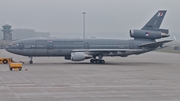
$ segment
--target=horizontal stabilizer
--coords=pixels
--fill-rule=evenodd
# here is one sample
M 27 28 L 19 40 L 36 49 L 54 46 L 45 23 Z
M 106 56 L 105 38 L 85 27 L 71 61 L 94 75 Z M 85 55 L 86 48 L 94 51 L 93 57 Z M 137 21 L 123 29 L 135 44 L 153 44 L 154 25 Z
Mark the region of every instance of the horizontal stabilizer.
M 147 47 L 160 46 L 165 43 L 173 41 L 174 40 L 163 40 L 165 41 L 153 42 L 147 43 L 139 45 L 139 47 Z

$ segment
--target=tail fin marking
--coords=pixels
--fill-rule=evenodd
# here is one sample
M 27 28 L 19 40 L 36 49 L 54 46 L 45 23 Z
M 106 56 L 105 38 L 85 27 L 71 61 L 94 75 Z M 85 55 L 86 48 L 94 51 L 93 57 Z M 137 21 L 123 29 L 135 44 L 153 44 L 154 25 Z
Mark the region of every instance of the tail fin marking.
M 162 22 L 167 11 L 165 10 L 159 10 L 148 22 L 144 25 L 146 26 L 142 26 L 144 27 L 140 30 L 148 30 L 159 29 L 160 26 Z

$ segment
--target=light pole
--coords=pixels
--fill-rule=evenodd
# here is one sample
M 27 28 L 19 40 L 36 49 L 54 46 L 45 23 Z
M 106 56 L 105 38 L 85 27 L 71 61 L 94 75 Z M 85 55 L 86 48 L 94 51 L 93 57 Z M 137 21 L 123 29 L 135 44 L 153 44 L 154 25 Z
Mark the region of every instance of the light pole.
M 83 12 L 83 39 L 85 39 L 85 16 L 86 12 Z

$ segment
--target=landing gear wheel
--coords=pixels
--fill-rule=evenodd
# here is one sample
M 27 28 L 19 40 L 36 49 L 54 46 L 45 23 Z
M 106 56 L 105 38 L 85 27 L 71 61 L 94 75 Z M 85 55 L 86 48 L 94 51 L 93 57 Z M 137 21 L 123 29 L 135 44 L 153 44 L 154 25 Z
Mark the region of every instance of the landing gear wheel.
M 105 60 L 93 59 L 92 60 L 91 58 L 90 63 L 97 64 L 104 64 L 105 62 Z
M 96 64 L 97 62 L 96 58 L 93 63 Z
M 29 61 L 29 64 L 33 64 L 33 61 Z
M 100 62 L 100 60 L 99 59 L 95 59 L 94 62 L 95 64 L 99 64 Z
M 97 59 L 96 62 L 96 64 L 100 64 L 100 60 Z
M 10 71 L 12 71 L 12 68 L 10 68 Z
M 106 62 L 103 60 L 101 60 L 100 63 L 103 64 Z
M 33 57 L 32 56 L 28 57 L 30 58 L 29 64 L 33 64 L 33 60 L 32 62 Z
M 93 63 L 94 63 L 94 59 L 91 59 L 90 62 Z
M 7 58 L 6 60 L 5 58 L 3 61 L 3 64 L 7 64 L 8 62 Z

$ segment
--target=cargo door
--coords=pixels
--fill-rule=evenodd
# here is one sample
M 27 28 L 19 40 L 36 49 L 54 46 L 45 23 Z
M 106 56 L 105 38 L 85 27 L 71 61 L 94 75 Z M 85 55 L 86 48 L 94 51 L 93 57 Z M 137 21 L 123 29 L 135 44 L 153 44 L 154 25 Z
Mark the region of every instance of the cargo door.
M 47 52 L 48 56 L 54 56 L 55 52 L 54 51 L 54 46 L 52 41 L 49 41 L 47 44 Z
M 18 48 L 17 53 L 19 53 L 24 55 L 24 44 L 23 43 L 19 43 L 18 45 L 19 49 Z
M 24 45 L 25 44 L 21 43 L 19 45 L 19 50 L 23 50 L 24 49 Z

